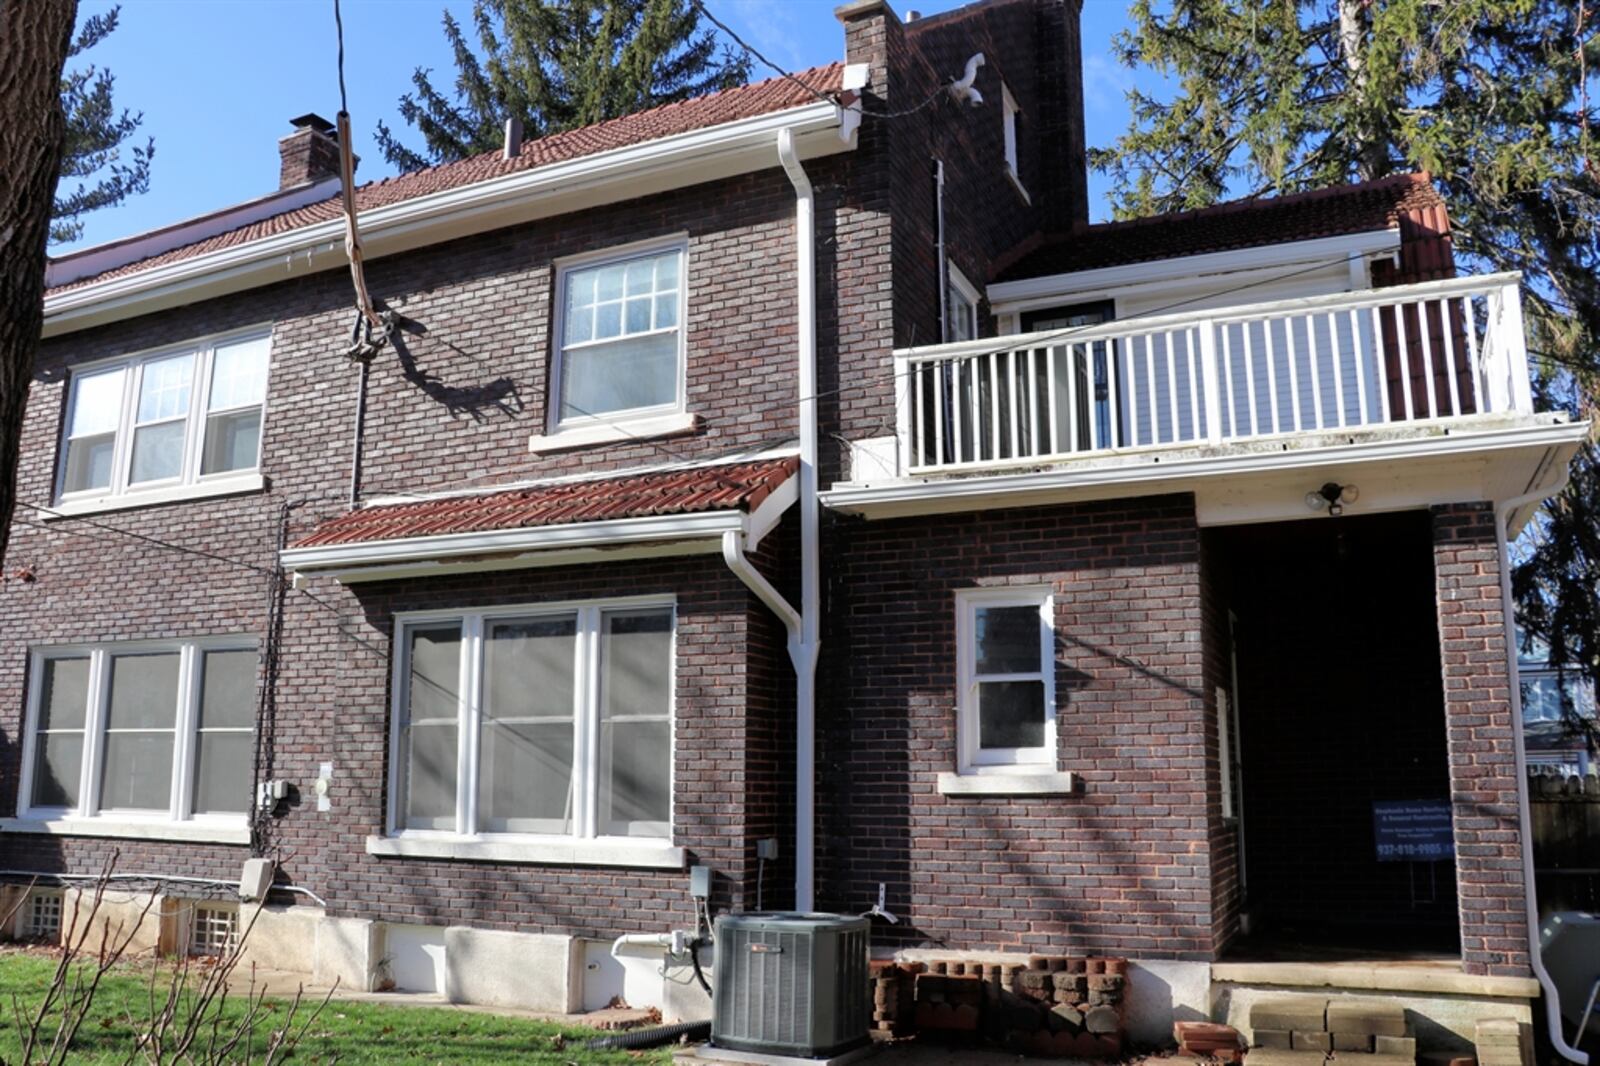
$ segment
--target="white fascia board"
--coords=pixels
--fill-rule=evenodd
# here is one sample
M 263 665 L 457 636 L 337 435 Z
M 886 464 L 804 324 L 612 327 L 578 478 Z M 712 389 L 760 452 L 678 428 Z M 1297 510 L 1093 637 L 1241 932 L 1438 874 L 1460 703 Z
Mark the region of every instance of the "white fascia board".
M 46 288 L 63 285 L 148 258 L 293 210 L 331 198 L 340 192 L 341 179 L 334 177 L 286 190 L 277 191 L 250 201 L 131 237 L 80 250 L 50 261 L 46 273 Z
M 285 568 L 302 573 L 367 566 L 425 563 L 436 560 L 583 548 L 613 548 L 664 541 L 712 538 L 729 531 L 745 532 L 748 516 L 738 509 L 690 514 L 609 520 L 518 529 L 465 533 L 286 549 L 279 554 Z
M 779 129 L 793 129 L 801 158 L 815 158 L 853 149 L 854 142 L 837 137 L 844 110 L 832 102 L 819 102 L 522 171 L 361 212 L 364 251 L 369 259 L 524 221 L 778 166 L 775 138 Z M 344 221 L 341 217 L 46 297 L 44 336 L 51 337 L 111 321 L 344 265 Z
M 1311 448 L 1214 454 L 1215 448 L 1187 458 L 1180 455 L 1113 463 L 1086 461 L 1070 467 L 964 477 L 951 476 L 873 485 L 838 487 L 820 494 L 824 506 L 870 519 L 967 510 L 980 501 L 1004 500 L 1008 506 L 1028 506 L 1032 497 L 1048 498 L 1063 493 L 1149 495 L 1182 491 L 1199 479 L 1380 462 L 1410 461 L 1450 456 L 1479 455 L 1503 450 L 1575 446 L 1589 435 L 1588 422 L 1549 422 L 1474 431 L 1466 426 L 1428 436 L 1362 441 Z
M 1401 241 L 1398 228 L 1374 231 L 1143 262 L 1091 270 L 994 283 L 986 288 L 990 304 L 997 314 L 1017 309 L 1021 304 L 1107 292 L 1142 284 L 1184 282 L 1210 275 L 1328 261 L 1330 268 L 1351 256 L 1374 255 L 1397 250 Z

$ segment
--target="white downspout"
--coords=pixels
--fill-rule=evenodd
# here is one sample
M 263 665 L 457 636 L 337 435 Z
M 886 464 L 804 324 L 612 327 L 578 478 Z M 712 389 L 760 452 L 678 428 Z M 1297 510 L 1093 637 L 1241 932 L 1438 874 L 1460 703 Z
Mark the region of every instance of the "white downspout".
M 1540 927 L 1536 894 L 1530 806 L 1517 654 L 1507 535 L 1508 517 L 1523 505 L 1548 498 L 1564 486 L 1567 476 L 1564 468 L 1560 480 L 1552 487 L 1497 502 L 1495 513 L 1503 608 L 1507 630 L 1507 657 L 1517 782 L 1519 821 L 1525 890 L 1524 894 L 1530 959 L 1534 973 L 1544 992 L 1548 1030 L 1554 1049 L 1566 1060 L 1585 1066 L 1590 1062 L 1588 1054 L 1570 1045 L 1564 1037 L 1559 992 L 1543 962 L 1540 946 Z
M 820 555 L 819 536 L 816 312 L 815 273 L 815 216 L 813 188 L 795 152 L 793 130 L 786 128 L 778 131 L 776 144 L 779 158 L 796 192 L 796 236 L 799 459 L 797 504 L 800 512 L 801 568 L 800 639 L 791 652 L 796 672 L 796 705 L 795 908 L 803 912 L 814 909 L 815 697 L 815 681 L 820 642 Z

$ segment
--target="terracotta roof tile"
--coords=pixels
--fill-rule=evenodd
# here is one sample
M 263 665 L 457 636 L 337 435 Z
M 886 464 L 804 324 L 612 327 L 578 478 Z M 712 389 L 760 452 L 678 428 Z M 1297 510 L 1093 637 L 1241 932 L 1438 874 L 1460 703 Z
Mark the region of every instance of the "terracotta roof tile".
M 618 519 L 727 510 L 752 511 L 796 472 L 799 462 L 791 457 L 722 465 L 709 465 L 592 480 L 575 481 L 504 491 L 367 507 L 327 520 L 292 547 L 308 548 L 455 534 L 498 531 Z
M 1202 209 L 1153 216 L 1127 221 L 1095 224 L 1049 239 L 1004 270 L 997 281 L 1039 277 L 1150 261 L 1398 227 L 1400 218 L 1409 211 L 1443 204 L 1427 173 L 1415 173 L 1284 196 L 1233 201 Z
M 824 94 L 841 91 L 844 63 L 834 63 L 797 73 L 804 86 L 782 77 L 738 87 L 525 142 L 518 157 L 507 160 L 499 150 L 362 185 L 356 191 L 357 211 L 365 211 L 514 173 L 816 102 L 816 97 L 806 86 Z M 46 295 L 69 291 L 91 283 L 132 274 L 340 217 L 338 195 L 183 246 L 50 289 Z

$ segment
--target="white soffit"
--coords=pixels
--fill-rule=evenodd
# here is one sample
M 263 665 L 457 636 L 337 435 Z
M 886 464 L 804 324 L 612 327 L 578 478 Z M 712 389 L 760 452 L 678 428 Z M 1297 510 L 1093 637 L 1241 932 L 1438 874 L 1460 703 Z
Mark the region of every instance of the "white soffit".
M 618 519 L 286 549 L 279 554 L 284 567 L 299 576 L 330 576 L 347 583 L 459 573 L 560 566 L 638 558 L 721 553 L 724 532 L 743 533 L 752 551 L 797 499 L 798 477 L 790 476 L 751 512 L 727 510 Z
M 1507 499 L 1531 490 L 1553 491 L 1564 481 L 1566 465 L 1588 432 L 1588 424 L 1560 422 L 1545 416 L 1519 425 L 1401 437 L 1394 434 L 1316 447 L 1185 449 L 1113 456 L 1048 467 L 964 477 L 949 476 L 837 487 L 821 494 L 824 506 L 874 519 L 1193 492 L 1201 526 L 1312 517 L 1302 501 L 1305 493 L 1327 480 L 1356 484 L 1362 495 L 1348 513 L 1406 509 L 1441 503 Z
M 1072 302 L 1153 286 L 1169 289 L 1175 286 L 1214 284 L 1218 275 L 1262 272 L 1320 265 L 1331 271 L 1347 268 L 1349 262 L 1398 250 L 1400 243 L 1399 229 L 1386 229 L 1336 236 L 1134 263 L 1098 269 L 992 283 L 986 290 L 991 309 L 998 315 L 1067 301 Z

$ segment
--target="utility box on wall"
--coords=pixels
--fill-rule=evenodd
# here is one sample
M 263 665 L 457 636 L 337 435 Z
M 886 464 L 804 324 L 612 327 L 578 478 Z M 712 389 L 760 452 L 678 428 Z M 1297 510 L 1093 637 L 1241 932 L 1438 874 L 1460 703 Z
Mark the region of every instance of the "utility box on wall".
M 718 971 L 713 1000 L 712 1045 L 726 1049 L 824 1058 L 867 1043 L 870 1017 L 868 999 L 869 924 L 866 919 L 826 914 L 778 912 L 719 916 L 715 926 Z

